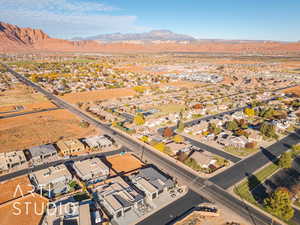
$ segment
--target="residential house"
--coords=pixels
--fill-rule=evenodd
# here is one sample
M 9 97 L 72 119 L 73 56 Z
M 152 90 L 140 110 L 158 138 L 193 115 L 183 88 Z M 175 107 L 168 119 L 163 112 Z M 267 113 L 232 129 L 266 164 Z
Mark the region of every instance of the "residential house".
M 42 224 L 45 225 L 62 225 L 67 224 L 86 225 L 90 225 L 92 224 L 90 211 L 90 207 L 89 202 L 78 202 L 71 198 L 66 199 L 53 202 L 51 204 L 56 207 L 53 207 L 48 209 L 45 216 Z
M 127 183 L 120 177 L 116 177 L 109 180 L 109 182 L 95 188 L 97 198 L 104 210 L 111 218 L 116 219 L 126 216 L 127 213 L 131 211 L 138 211 L 140 207 L 144 204 L 144 196 Z
M 152 167 L 146 167 L 148 168 L 143 168 L 139 170 L 136 174 L 134 174 L 130 177 L 134 185 L 144 192 L 147 197 L 147 199 L 151 201 L 152 200 L 159 197 L 160 194 L 167 191 L 175 185 L 172 179 L 168 177 Z
M 244 146 L 248 143 L 248 139 L 246 137 L 242 136 L 237 137 L 233 136 L 230 137 L 228 142 L 229 146 L 233 146 L 239 148 L 241 148 L 246 147 Z
M 229 107 L 227 105 L 223 104 L 219 105 L 218 106 L 218 110 L 223 111 L 227 109 Z
M 108 177 L 109 173 L 109 167 L 104 164 L 100 159 L 95 157 L 95 158 L 83 160 L 81 161 L 76 161 L 73 165 L 73 167 L 77 174 L 80 179 L 84 181 L 87 185 L 97 183 L 104 180 Z
M 226 146 L 230 145 L 230 139 L 231 135 L 227 133 L 223 132 L 221 133 L 217 136 L 216 142 L 221 145 Z
M 275 120 L 271 122 L 273 123 L 271 124 L 275 125 L 276 130 L 279 131 L 285 131 L 288 127 L 289 129 L 290 123 L 288 120 Z
M 238 120 L 246 118 L 245 117 L 244 113 L 241 111 L 236 111 L 236 112 L 232 114 L 232 118 Z
M 26 158 L 23 151 L 13 151 L 11 152 L 6 152 L 5 155 L 7 167 L 11 169 L 12 168 L 14 168 L 23 164 L 26 162 Z
M 216 165 L 217 161 L 214 156 L 210 152 L 204 151 L 195 151 L 190 157 L 194 159 L 197 163 L 199 165 L 203 168 L 209 168 L 211 166 L 217 167 Z
M 37 189 L 37 190 L 41 190 L 41 191 L 49 196 L 55 196 L 55 195 L 64 193 L 68 192 L 68 186 L 67 186 L 70 181 L 72 181 L 72 176 L 64 164 L 61 164 L 56 166 L 52 166 L 48 168 L 34 172 L 30 175 L 30 179 Z
M 61 140 L 56 143 L 56 144 L 64 156 L 65 155 L 71 155 L 75 153 L 82 152 L 85 150 L 85 147 L 83 143 L 82 143 L 77 139 L 73 139 L 69 140 Z
M 6 162 L 6 158 L 5 153 L 0 153 L 0 173 L 3 172 L 9 171 L 7 170 L 9 169 L 7 164 Z
M 223 125 L 223 121 L 219 119 L 215 118 L 217 119 L 211 119 L 209 122 L 209 123 L 214 124 L 219 127 L 221 127 Z
M 218 112 L 218 106 L 214 105 L 210 105 L 212 106 L 207 106 L 206 109 L 207 112 L 212 112 L 210 113 L 214 112 Z
M 263 138 L 259 131 L 258 131 L 251 129 L 246 129 L 245 132 L 249 133 L 248 140 L 250 142 L 259 142 L 263 140 Z
M 190 150 L 190 146 L 186 144 L 182 143 L 179 143 L 171 142 L 167 144 L 166 147 L 169 147 L 175 156 L 178 152 L 186 152 Z
M 296 113 L 297 112 L 292 112 L 288 114 L 287 120 L 292 123 L 298 122 L 297 121 L 299 118 Z
M 43 161 L 43 160 L 53 156 L 57 155 L 57 151 L 55 147 L 51 144 L 47 144 L 47 145 L 34 146 L 34 147 L 28 149 L 28 151 L 33 162 L 39 162 Z
M 206 121 L 202 121 L 201 119 L 200 123 L 195 125 L 191 127 L 186 127 L 184 130 L 184 132 L 189 133 L 189 132 L 193 132 L 196 135 L 200 134 L 206 131 L 207 131 L 208 127 L 208 122 Z
M 208 141 L 211 141 L 215 139 L 215 137 L 216 137 L 214 133 L 211 133 L 206 136 L 205 135 L 205 139 Z
M 111 147 L 113 143 L 110 139 L 104 136 L 92 136 L 94 137 L 89 137 L 84 139 L 83 142 L 84 142 L 92 149 L 98 149 Z
M 159 117 L 161 118 L 156 118 L 150 119 L 145 122 L 144 126 L 149 126 L 147 127 L 153 128 L 159 126 L 163 123 L 164 123 L 168 121 L 168 119 L 164 117 Z

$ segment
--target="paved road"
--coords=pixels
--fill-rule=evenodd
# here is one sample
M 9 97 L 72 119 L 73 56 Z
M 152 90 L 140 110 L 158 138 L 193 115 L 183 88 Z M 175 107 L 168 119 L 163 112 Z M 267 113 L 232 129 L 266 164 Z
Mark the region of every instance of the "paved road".
M 216 148 L 210 146 L 198 141 L 185 136 L 184 138 L 188 141 L 193 145 L 200 148 L 212 153 L 220 156 L 235 163 L 239 162 L 242 159 L 240 158 L 235 156 L 220 150 Z
M 3 116 L 0 116 L 0 119 L 9 118 L 11 118 L 24 115 L 32 114 L 36 113 L 45 112 L 52 111 L 60 109 L 61 108 L 56 107 L 54 108 L 50 108 L 44 109 L 33 111 L 27 112 L 15 113 Z
M 272 160 L 274 162 L 282 153 L 288 150 L 291 146 L 300 142 L 300 139 L 298 135 L 293 133 L 272 145 L 249 157 L 243 160 L 229 168 L 223 172 L 211 178 L 210 177 L 210 181 L 225 189 L 226 189 L 245 178 L 249 174 L 253 174 L 257 170 Z
M 126 120 L 130 122 L 131 121 L 133 121 L 134 117 L 133 115 L 127 113 L 123 113 L 122 111 L 121 115 L 122 117 L 126 119 Z
M 205 196 L 205 198 L 213 202 L 217 202 L 230 209 L 235 212 L 248 221 L 251 221 L 251 224 L 256 225 L 269 225 L 272 221 L 270 217 L 251 207 L 250 207 L 240 200 L 231 195 L 223 189 L 210 182 L 208 182 L 204 179 L 194 174 L 179 166 L 175 163 L 171 161 L 167 161 L 165 158 L 153 156 L 153 153 L 149 151 L 145 151 L 143 156 L 147 159 L 150 159 L 154 164 L 159 165 L 160 169 L 164 172 L 174 177 L 179 177 L 182 182 L 186 184 L 189 188 L 199 195 L 201 196 Z M 278 223 L 274 222 L 273 225 L 278 225 Z M 151 224 L 155 224 L 156 220 Z M 174 213 L 174 211 L 170 211 Z
M 63 159 L 56 161 L 48 163 L 43 164 L 38 166 L 32 167 L 34 168 L 29 168 L 21 170 L 15 172 L 0 176 L 0 182 L 10 179 L 20 176 L 29 174 L 33 172 L 47 168 L 51 166 L 54 166 L 65 163 L 66 162 L 71 160 L 74 161 L 82 160 L 93 157 L 100 157 L 109 156 L 117 154 L 121 154 L 120 153 L 125 151 L 127 152 L 129 151 L 127 148 L 123 147 L 120 149 L 108 152 L 98 153 L 86 155 L 75 157 L 68 159 Z
M 236 96 L 243 95 L 247 96 L 246 95 L 250 96 L 249 95 L 260 93 L 258 91 L 254 91 L 254 92 L 236 93 L 229 95 L 216 98 L 215 98 L 211 100 L 204 100 L 198 103 L 202 103 L 211 102 L 217 100 L 226 98 Z M 280 91 L 285 89 L 290 88 L 297 86 L 298 85 L 291 85 L 286 87 L 285 87 L 272 90 L 268 90 L 272 92 Z
M 229 208 L 236 213 L 250 221 L 253 220 L 255 225 L 267 225 L 271 223 L 270 217 L 251 207 L 245 207 L 244 203 L 238 199 L 230 195 L 224 190 L 216 186 L 212 183 L 208 183 L 203 179 L 180 166 L 165 157 L 162 156 L 158 153 L 145 148 L 142 144 L 136 142 L 132 139 L 128 138 L 121 133 L 115 131 L 108 126 L 102 124 L 81 111 L 72 105 L 60 99 L 37 85 L 33 83 L 3 64 L 14 76 L 22 82 L 32 87 L 42 93 L 60 107 L 64 108 L 75 114 L 90 123 L 101 129 L 105 132 L 110 135 L 116 140 L 130 149 L 139 154 L 144 153 L 144 157 L 160 167 L 164 168 L 166 172 L 173 176 L 185 181 L 188 186 L 194 191 L 202 196 L 204 196 L 210 200 L 216 201 Z M 277 223 L 273 224 L 277 225 Z
M 234 109 L 219 113 L 211 115 L 210 115 L 196 119 L 189 121 L 188 121 L 184 123 L 186 127 L 192 126 L 197 124 L 201 121 L 215 119 L 219 118 L 222 119 L 224 115 L 232 114 L 238 111 L 241 111 L 248 107 L 247 104 L 246 106 L 242 106 Z M 276 97 L 272 97 L 272 98 L 262 101 L 263 102 L 268 102 L 276 99 Z M 160 127 L 159 132 L 163 132 L 161 131 L 165 128 L 161 128 Z M 176 126 L 172 126 L 171 129 L 176 129 Z M 287 86 L 286 88 L 288 88 Z M 285 89 L 284 87 L 283 89 Z
M 188 211 L 194 206 L 195 206 L 208 201 L 203 198 L 202 198 L 196 193 L 192 191 L 189 191 L 185 196 L 177 200 L 171 204 L 165 207 L 164 208 L 148 217 L 144 220 L 137 224 L 138 225 L 151 225 L 168 224 L 172 221 L 173 221 L 180 217 L 183 213 Z

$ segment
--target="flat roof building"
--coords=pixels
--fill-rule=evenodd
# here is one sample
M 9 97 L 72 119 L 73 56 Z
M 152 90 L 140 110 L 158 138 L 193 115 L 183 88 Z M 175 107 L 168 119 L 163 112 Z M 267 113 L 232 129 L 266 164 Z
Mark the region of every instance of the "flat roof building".
M 44 218 L 43 224 L 52 225 L 67 225 L 65 224 L 72 225 L 92 225 L 91 220 L 90 207 L 89 202 L 79 202 L 74 200 L 70 198 L 66 199 L 60 200 L 51 203 L 56 206 L 48 210 Z
M 28 149 L 29 152 L 32 159 L 32 160 L 36 161 L 37 160 L 42 160 L 49 157 L 56 155 L 57 155 L 57 151 L 55 147 L 51 144 L 47 144 L 47 145 L 34 146 L 34 147 Z
M 85 149 L 84 145 L 77 139 L 72 139 L 70 140 L 61 140 L 56 143 L 56 144 L 64 156 L 65 155 L 73 155 L 71 154 L 76 153 L 84 151 Z
M 113 144 L 112 141 L 107 138 L 108 137 L 102 136 L 93 136 L 91 137 L 85 138 L 83 141 L 91 148 L 102 148 L 109 147 Z
M 5 167 L 5 165 L 1 166 L 4 169 L 6 169 L 6 167 L 9 169 L 19 166 L 26 162 L 26 158 L 24 152 L 22 151 L 12 151 L 14 152 L 10 152 L 2 153 L 0 156 L 0 160 L 1 160 L 3 164 L 5 159 L 6 165 Z
M 138 210 L 139 206 L 143 205 L 144 201 L 144 196 L 136 191 L 133 187 L 129 186 L 121 177 L 116 177 L 111 179 L 109 183 L 99 186 L 95 189 L 98 199 L 100 203 L 104 208 L 106 212 L 110 216 L 115 219 L 125 216 L 126 212 L 133 210 Z
M 168 177 L 164 175 L 155 169 L 151 167 L 146 167 L 148 168 L 144 168 L 140 169 L 138 173 L 133 175 L 130 177 L 134 185 L 136 185 L 139 189 L 143 191 L 149 200 L 152 200 L 158 197 L 162 192 L 166 191 L 170 188 L 174 187 L 174 183 L 171 178 Z
M 48 168 L 41 170 L 35 172 L 30 175 L 31 180 L 36 187 L 40 190 L 42 189 L 43 190 L 51 196 L 57 194 L 66 193 L 68 190 L 67 184 L 71 181 L 72 181 L 72 176 L 68 169 L 67 169 L 65 165 L 61 164 L 57 166 L 52 166 Z
M 99 182 L 104 180 L 108 177 L 109 173 L 109 169 L 100 159 L 95 157 L 95 158 L 83 160 L 81 161 L 76 161 L 73 165 L 73 167 L 80 179 L 81 179 L 87 183 L 87 184 L 91 184 Z
M 0 153 L 0 172 L 3 172 L 8 170 L 9 169 L 7 164 L 6 159 L 5 153 Z

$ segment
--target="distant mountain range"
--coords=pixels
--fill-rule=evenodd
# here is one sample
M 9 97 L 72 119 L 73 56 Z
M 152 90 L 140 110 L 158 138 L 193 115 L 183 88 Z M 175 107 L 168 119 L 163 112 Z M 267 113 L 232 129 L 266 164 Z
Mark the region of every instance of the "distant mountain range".
M 208 39 L 197 39 L 188 35 L 174 33 L 168 30 L 155 30 L 143 33 L 130 33 L 124 34 L 118 33 L 98 35 L 93 37 L 81 38 L 75 38 L 75 40 L 68 40 L 52 38 L 41 30 L 29 28 L 21 28 L 15 25 L 5 23 L 0 21 L 0 52 L 63 52 L 87 52 L 96 53 L 100 52 L 113 53 L 125 53 L 129 52 L 133 53 L 146 52 L 194 52 L 217 53 L 259 54 L 281 54 L 300 53 L 300 42 L 282 42 L 270 41 L 234 40 Z
M 124 34 L 120 33 L 102 34 L 100 35 L 83 38 L 79 37 L 74 38 L 71 40 L 97 40 L 107 42 L 129 41 L 145 41 L 143 42 L 150 41 L 193 41 L 197 40 L 193 37 L 188 35 L 180 34 L 178 34 L 168 30 L 153 30 L 149 32 L 139 33 L 126 33 Z
M 102 34 L 94 36 L 86 37 L 77 37 L 70 39 L 75 41 L 88 40 L 94 40 L 108 43 L 112 42 L 135 43 L 150 43 L 148 42 L 157 43 L 174 43 L 179 42 L 183 43 L 202 42 L 225 42 L 240 43 L 245 42 L 243 43 L 249 42 L 247 43 L 254 42 L 272 42 L 268 40 L 236 40 L 214 39 L 198 39 L 192 36 L 183 34 L 178 34 L 173 32 L 169 30 L 153 30 L 149 32 L 139 33 L 119 33 Z

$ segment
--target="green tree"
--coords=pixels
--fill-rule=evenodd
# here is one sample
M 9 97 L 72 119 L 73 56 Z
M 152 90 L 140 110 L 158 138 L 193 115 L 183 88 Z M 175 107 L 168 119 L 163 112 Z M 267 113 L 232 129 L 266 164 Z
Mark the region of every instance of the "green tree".
M 291 197 L 289 191 L 285 188 L 278 188 L 272 193 L 270 197 L 266 198 L 264 202 L 265 204 L 266 209 L 272 214 L 279 217 L 286 221 L 290 220 L 294 215 L 294 210 L 291 205 Z
M 242 119 L 238 122 L 239 124 L 239 126 L 243 129 L 247 129 L 249 127 L 248 122 L 247 120 L 243 119 Z
M 239 127 L 238 123 L 234 120 L 232 121 L 225 122 L 227 123 L 225 125 L 226 129 L 227 129 L 231 131 L 234 131 L 238 129 Z
M 290 168 L 292 167 L 292 163 L 293 161 L 291 152 L 285 152 L 282 154 L 281 155 L 279 159 L 279 162 L 278 163 L 281 168 Z
M 264 118 L 270 118 L 268 119 L 272 118 L 275 112 L 273 108 L 269 108 L 265 110 L 264 110 L 260 113 L 260 117 L 261 116 Z
M 221 133 L 222 129 L 219 127 L 214 123 L 209 123 L 208 128 L 209 133 L 214 133 L 212 134 L 219 135 L 217 134 Z
M 135 115 L 134 119 L 134 123 L 139 126 L 144 124 L 145 123 L 145 119 L 143 115 L 139 113 Z
M 184 130 L 185 126 L 183 122 L 181 121 L 183 120 L 180 120 L 177 125 L 177 129 L 180 133 L 181 132 Z
M 292 148 L 292 157 L 294 158 L 298 155 L 300 154 L 300 144 L 296 145 L 293 145 Z
M 267 122 L 263 123 L 260 127 L 260 131 L 264 136 L 269 137 L 276 138 L 278 137 L 275 130 L 275 126 Z

